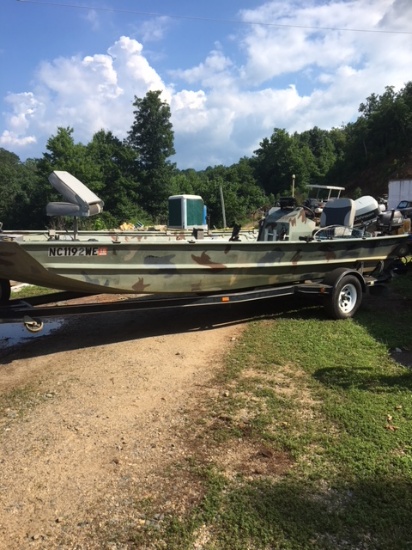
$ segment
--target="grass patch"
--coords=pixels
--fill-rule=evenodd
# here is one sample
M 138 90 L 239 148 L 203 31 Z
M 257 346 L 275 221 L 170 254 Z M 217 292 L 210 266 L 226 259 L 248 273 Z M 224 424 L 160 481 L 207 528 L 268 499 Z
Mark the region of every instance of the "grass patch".
M 388 349 L 399 348 L 412 350 L 412 339 L 406 328 L 411 325 L 412 317 L 412 270 L 409 270 L 407 274 L 396 277 L 391 283 L 388 288 L 389 290 L 388 295 L 374 297 L 371 301 L 372 307 L 368 308 L 362 308 L 356 316 L 356 320 L 367 328 L 372 337 L 378 341 L 383 343 Z
M 17 288 L 19 289 L 13 291 L 13 286 L 11 289 L 11 298 L 23 299 L 26 298 L 37 296 L 52 294 L 59 291 L 44 287 L 37 286 L 33 285 L 28 285 Z
M 9 393 L 2 394 L 0 397 L 0 426 L 3 430 L 7 430 L 16 420 L 24 419 L 26 415 L 40 404 L 44 402 L 47 398 L 45 394 L 40 394 L 31 386 L 27 386 L 22 388 L 16 389 Z
M 403 297 L 411 299 L 412 297 L 412 287 L 411 283 L 412 271 L 412 257 L 407 265 L 411 266 L 406 274 L 398 276 L 391 282 L 391 287 L 399 294 Z
M 359 311 L 355 319 L 344 321 L 325 320 L 317 308 L 285 313 L 249 325 L 242 340 L 228 357 L 226 366 L 216 379 L 220 397 L 210 398 L 207 409 L 197 426 L 196 439 L 209 444 L 207 457 L 191 446 L 191 466 L 202 486 L 203 496 L 198 503 L 177 517 L 172 514 L 166 517 L 158 533 L 139 540 L 143 547 L 154 548 L 222 550 L 280 549 L 285 550 L 318 549 L 412 549 L 410 521 L 412 514 L 412 370 L 394 361 L 390 352 L 393 347 L 407 347 L 411 345 L 410 329 L 412 317 L 408 302 L 412 295 L 412 282 L 409 274 L 395 280 L 393 289 L 398 291 Z

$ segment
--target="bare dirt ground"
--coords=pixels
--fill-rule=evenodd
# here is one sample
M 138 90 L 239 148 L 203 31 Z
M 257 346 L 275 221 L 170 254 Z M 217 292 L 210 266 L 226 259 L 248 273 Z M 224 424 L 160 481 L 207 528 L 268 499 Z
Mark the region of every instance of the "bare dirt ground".
M 0 397 L 9 396 L 0 419 L 0 549 L 59 548 L 93 549 L 102 548 L 125 548 L 114 543 L 103 544 L 98 528 L 111 522 L 114 530 L 123 522 L 146 523 L 145 516 L 131 506 L 132 496 L 138 494 L 141 499 L 164 492 L 170 500 L 171 488 L 164 488 L 162 474 L 169 465 L 184 458 L 186 451 L 184 434 L 190 432 L 190 412 L 196 409 L 199 398 L 204 390 L 220 392 L 209 384 L 227 351 L 241 335 L 245 323 L 253 314 L 250 307 L 223 309 L 214 308 L 106 314 L 72 318 L 54 333 L 32 339 L 28 343 L 0 350 Z M 165 507 L 177 505 L 169 501 Z

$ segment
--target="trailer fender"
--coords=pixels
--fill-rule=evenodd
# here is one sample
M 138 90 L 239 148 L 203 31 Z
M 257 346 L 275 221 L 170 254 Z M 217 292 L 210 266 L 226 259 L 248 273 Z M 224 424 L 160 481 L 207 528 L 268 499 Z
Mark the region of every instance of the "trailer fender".
M 327 285 L 334 287 L 345 277 L 348 275 L 352 275 L 356 277 L 359 281 L 361 285 L 362 291 L 365 292 L 366 290 L 366 283 L 364 278 L 361 273 L 353 269 L 343 268 L 337 268 L 326 275 L 322 282 Z

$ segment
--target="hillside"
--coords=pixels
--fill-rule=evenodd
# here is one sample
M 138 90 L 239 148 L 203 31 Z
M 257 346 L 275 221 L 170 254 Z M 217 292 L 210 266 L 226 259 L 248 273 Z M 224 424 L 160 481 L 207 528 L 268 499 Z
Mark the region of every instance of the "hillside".
M 388 193 L 388 184 L 390 180 L 397 179 L 412 179 L 412 151 L 408 159 L 401 161 L 393 158 L 387 159 L 381 163 L 367 169 L 353 177 L 350 183 L 341 183 L 346 189 L 346 195 L 354 195 L 357 189 L 361 190 L 363 195 L 371 195 L 375 197 L 381 197 Z

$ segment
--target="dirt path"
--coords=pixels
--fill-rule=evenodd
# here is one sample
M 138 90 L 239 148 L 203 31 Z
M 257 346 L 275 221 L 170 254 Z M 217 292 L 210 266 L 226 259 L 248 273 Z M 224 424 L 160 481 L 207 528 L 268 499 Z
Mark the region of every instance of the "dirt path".
M 247 309 L 223 312 L 215 309 L 205 310 L 110 314 L 72 319 L 55 333 L 40 337 L 13 349 L 0 349 L 0 405 L 8 399 L 0 419 L 0 550 L 34 548 L 103 548 L 94 535 L 100 521 L 139 521 L 139 516 L 127 503 L 132 490 L 143 496 L 162 489 L 156 485 L 157 475 L 185 452 L 181 439 L 182 428 L 188 429 L 187 410 L 196 406 L 197 395 L 213 376 L 227 350 L 241 334 L 244 320 L 251 316 Z

